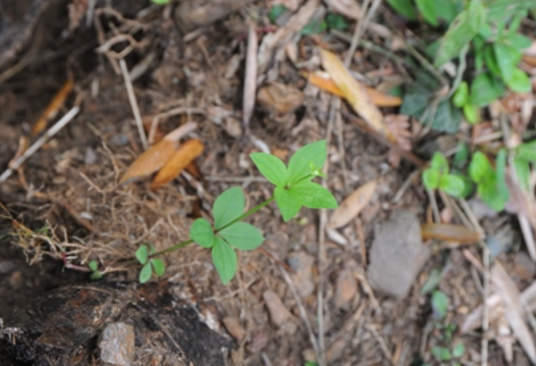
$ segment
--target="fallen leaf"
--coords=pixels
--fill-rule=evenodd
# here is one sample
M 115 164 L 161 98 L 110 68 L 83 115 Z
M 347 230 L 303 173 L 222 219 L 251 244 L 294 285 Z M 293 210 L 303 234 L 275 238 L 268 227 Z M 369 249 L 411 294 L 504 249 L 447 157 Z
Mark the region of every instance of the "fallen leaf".
M 421 231 L 422 239 L 425 240 L 434 239 L 441 240 L 463 244 L 469 244 L 478 242 L 481 238 L 478 232 L 461 225 L 447 224 L 433 223 L 431 224 L 423 224 L 421 227 Z
M 340 13 L 346 17 L 354 20 L 361 21 L 362 19 L 362 12 L 361 8 L 358 3 L 354 0 L 325 0 L 329 7 L 335 10 Z
M 347 197 L 333 213 L 328 226 L 333 229 L 339 228 L 347 224 L 360 213 L 370 200 L 376 188 L 377 182 L 376 180 L 372 180 L 359 188 Z
M 204 144 L 200 141 L 196 139 L 191 139 L 182 144 L 172 156 L 165 164 L 155 177 L 151 186 L 153 190 L 166 184 L 173 180 L 186 167 L 204 151 Z
M 383 122 L 383 116 L 378 107 L 376 107 L 367 93 L 366 88 L 357 81 L 350 73 L 344 65 L 335 54 L 319 48 L 322 60 L 322 64 L 333 80 L 343 93 L 346 100 L 354 110 L 357 113 L 363 118 L 370 127 L 384 136 L 390 141 L 396 141 L 395 137 L 386 127 Z
M 42 132 L 47 126 L 49 121 L 55 117 L 58 113 L 61 107 L 64 103 L 67 97 L 71 91 L 74 85 L 73 80 L 69 78 L 55 95 L 50 103 L 41 115 L 37 121 L 32 128 L 32 135 L 34 136 Z
M 257 101 L 260 106 L 275 114 L 279 115 L 291 113 L 301 106 L 305 98 L 304 94 L 298 89 L 292 86 L 274 82 L 261 88 L 258 92 L 257 97 Z
M 270 317 L 273 323 L 277 326 L 282 326 L 288 319 L 292 317 L 291 313 L 285 306 L 280 298 L 276 293 L 271 290 L 268 290 L 263 293 L 263 297 L 270 314 Z
M 323 90 L 340 97 L 344 97 L 344 93 L 342 91 L 329 76 L 328 74 L 322 72 L 316 71 L 318 72 L 312 72 L 308 74 L 308 81 L 312 84 Z M 394 107 L 402 105 L 402 99 L 398 97 L 389 95 L 382 92 L 378 91 L 374 88 L 366 87 L 366 91 L 368 95 L 376 106 L 381 107 Z

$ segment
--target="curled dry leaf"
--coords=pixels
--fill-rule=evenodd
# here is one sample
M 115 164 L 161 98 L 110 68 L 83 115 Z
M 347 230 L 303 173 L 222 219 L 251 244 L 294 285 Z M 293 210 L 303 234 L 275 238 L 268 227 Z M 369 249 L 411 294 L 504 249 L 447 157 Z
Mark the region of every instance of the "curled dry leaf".
M 61 88 L 55 95 L 50 103 L 41 115 L 37 121 L 32 128 L 32 135 L 36 135 L 42 132 L 47 126 L 49 121 L 55 117 L 64 103 L 67 97 L 71 91 L 74 85 L 73 79 L 68 79 Z
M 481 239 L 479 233 L 464 226 L 451 224 L 443 224 L 433 223 L 431 224 L 425 224 L 421 226 L 421 234 L 423 240 L 434 239 L 453 242 L 464 244 L 469 244 L 478 242 Z
M 377 184 L 377 180 L 372 180 L 359 188 L 347 197 L 333 213 L 328 225 L 332 229 L 339 228 L 347 224 L 360 213 L 370 200 L 375 190 Z
M 204 144 L 199 140 L 195 139 L 191 139 L 182 144 L 173 155 L 166 163 L 158 173 L 154 179 L 151 188 L 153 190 L 166 184 L 172 180 L 196 158 L 204 151 Z
M 395 137 L 397 145 L 404 151 L 411 151 L 412 147 L 411 139 L 412 135 L 409 129 L 410 125 L 408 116 L 391 114 L 384 117 L 384 122 L 387 128 Z
M 346 100 L 354 110 L 357 113 L 363 118 L 370 127 L 384 136 L 390 141 L 396 141 L 396 137 L 389 131 L 383 122 L 383 116 L 378 107 L 376 107 L 367 93 L 366 88 L 355 79 L 336 55 L 323 49 L 319 49 L 322 60 L 322 64 L 332 79 L 343 93 Z
M 323 90 L 340 97 L 344 97 L 344 93 L 342 91 L 329 76 L 328 74 L 323 72 L 318 71 L 316 72 L 312 72 L 308 74 L 308 81 L 312 84 Z M 371 99 L 374 104 L 379 107 L 394 107 L 402 105 L 402 99 L 398 97 L 386 94 L 375 89 L 374 88 L 366 87 L 366 91 L 368 95 Z
M 272 113 L 279 115 L 291 113 L 301 106 L 305 98 L 304 94 L 298 89 L 292 86 L 274 82 L 261 88 L 258 92 L 257 97 L 257 101 L 261 107 L 268 110 Z

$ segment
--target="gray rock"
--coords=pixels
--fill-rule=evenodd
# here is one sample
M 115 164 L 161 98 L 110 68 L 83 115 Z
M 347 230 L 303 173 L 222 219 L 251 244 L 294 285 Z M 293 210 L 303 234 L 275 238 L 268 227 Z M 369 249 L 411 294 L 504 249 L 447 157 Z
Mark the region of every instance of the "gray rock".
M 124 323 L 118 323 L 111 323 L 107 325 L 102 332 L 99 344 L 101 364 L 103 366 L 128 366 L 132 365 L 135 349 L 135 335 L 133 327 Z
M 406 297 L 419 271 L 430 256 L 430 249 L 422 244 L 421 229 L 419 221 L 413 213 L 405 210 L 400 210 L 393 213 L 387 221 L 377 224 L 374 229 L 375 237 L 370 250 L 370 265 L 367 271 L 368 280 L 373 289 L 385 294 L 399 298 Z

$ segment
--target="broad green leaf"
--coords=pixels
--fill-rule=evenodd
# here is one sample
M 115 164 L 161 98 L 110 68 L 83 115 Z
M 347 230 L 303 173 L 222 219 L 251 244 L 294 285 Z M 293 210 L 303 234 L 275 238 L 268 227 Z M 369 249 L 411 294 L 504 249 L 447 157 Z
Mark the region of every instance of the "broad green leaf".
M 89 262 L 88 266 L 93 272 L 97 271 L 99 266 L 97 261 L 95 260 L 93 260 Z
M 273 155 L 264 153 L 252 153 L 250 157 L 263 176 L 267 178 L 271 183 L 277 186 L 285 186 L 287 182 L 287 175 L 288 177 L 287 169 L 285 165 L 280 159 Z
M 260 246 L 264 242 L 264 238 L 260 231 L 252 225 L 248 223 L 242 222 L 238 222 L 230 226 L 229 226 L 218 233 L 221 237 L 227 241 L 230 245 L 238 249 L 243 250 L 250 250 L 255 249 Z
M 152 258 L 150 261 L 153 267 L 154 271 L 155 274 L 159 277 L 160 277 L 164 274 L 165 270 L 165 266 L 161 258 Z
M 234 276 L 236 272 L 237 268 L 237 257 L 234 249 L 221 238 L 216 236 L 214 245 L 212 249 L 212 257 L 214 265 L 219 275 L 221 280 L 224 285 L 228 283 Z
M 506 84 L 509 89 L 515 92 L 522 93 L 529 93 L 532 89 L 532 84 L 530 79 L 526 73 L 522 70 L 516 67 L 513 71 L 513 73 L 510 79 L 506 81 Z
M 407 18 L 411 20 L 415 20 L 417 15 L 416 10 L 412 1 L 413 0 L 387 0 L 387 2 L 394 10 L 403 15 Z
M 466 347 L 465 349 L 465 345 L 463 343 L 459 342 L 460 343 L 455 344 L 452 350 L 452 357 L 454 358 L 458 358 L 462 357 L 465 353 Z
M 281 4 L 275 4 L 270 10 L 268 16 L 271 22 L 274 23 L 275 23 L 276 19 L 280 16 L 287 11 L 287 9 L 285 5 Z
M 135 256 L 139 263 L 143 265 L 146 264 L 148 259 L 149 253 L 147 245 L 142 245 L 136 250 L 135 255 Z
M 534 141 L 533 141 L 521 144 L 516 148 L 516 157 L 534 163 L 536 163 L 536 140 Z
M 190 236 L 196 243 L 205 248 L 212 248 L 214 241 L 214 233 L 211 225 L 206 219 L 202 218 L 197 218 L 194 222 L 191 227 L 190 232 Z
M 451 196 L 456 197 L 462 197 L 467 190 L 465 182 L 462 178 L 456 175 L 452 174 L 445 174 L 440 179 L 439 187 L 446 193 Z
M 215 229 L 218 230 L 242 215 L 245 205 L 245 200 L 243 192 L 240 187 L 233 187 L 221 193 L 215 201 L 213 208 L 213 213 L 215 225 Z
M 289 188 L 290 195 L 298 198 L 305 207 L 316 209 L 320 209 L 324 208 L 333 209 L 338 207 L 337 201 L 333 196 L 330 191 L 319 184 L 309 181 L 303 182 Z
M 469 101 L 469 88 L 467 82 L 463 81 L 460 85 L 456 91 L 453 96 L 452 101 L 455 106 L 460 108 L 467 104 Z
M 437 19 L 436 9 L 435 2 L 437 0 L 415 0 L 416 5 L 423 17 L 428 23 L 434 26 L 438 26 Z
M 470 150 L 468 144 L 462 141 L 458 143 L 458 150 L 454 156 L 452 163 L 455 168 L 462 169 L 467 163 L 469 159 Z
M 518 33 L 512 33 L 504 40 L 507 44 L 515 48 L 519 51 L 522 51 L 527 48 L 531 46 L 532 42 L 530 38 Z
M 326 17 L 326 21 L 328 28 L 337 30 L 342 31 L 346 30 L 348 27 L 348 23 L 344 16 L 340 15 L 342 14 L 329 13 Z
M 515 48 L 511 46 L 506 45 L 500 42 L 494 42 L 493 47 L 496 61 L 500 71 L 502 79 L 507 83 L 512 79 L 515 70 L 518 63 L 520 62 L 522 54 Z
M 435 10 L 437 17 L 445 20 L 449 24 L 454 20 L 456 16 L 460 11 L 462 9 L 458 9 L 458 5 L 461 5 L 461 2 L 457 1 L 447 0 L 434 0 Z
M 440 132 L 452 133 L 456 133 L 459 129 L 460 124 L 462 120 L 462 114 L 459 109 L 454 106 L 449 100 L 445 100 L 438 105 L 436 112 L 433 119 L 428 118 L 423 122 L 428 125 L 434 130 Z M 432 116 L 431 112 L 429 116 Z
M 437 361 L 450 361 L 452 358 L 452 356 L 449 349 L 444 347 L 437 346 L 433 346 L 430 351 L 431 353 Z
M 484 60 L 488 69 L 491 73 L 493 75 L 499 77 L 501 76 L 501 73 L 499 65 L 497 61 L 496 56 L 494 49 L 493 44 L 489 44 L 484 47 L 483 53 L 484 55 Z
M 445 174 L 449 172 L 449 165 L 447 160 L 443 154 L 439 152 L 435 152 L 430 162 L 430 167 L 435 170 L 436 170 L 441 174 Z
M 470 178 L 478 184 L 480 184 L 486 180 L 494 174 L 494 170 L 486 155 L 480 152 L 474 152 L 471 162 L 468 169 Z
M 150 280 L 152 273 L 151 263 L 146 263 L 142 268 L 139 275 L 139 282 L 143 284 Z
M 461 51 L 477 34 L 486 17 L 486 11 L 481 1 L 470 1 L 467 9 L 458 14 L 452 23 L 442 39 L 440 47 L 434 63 L 435 67 L 440 67 L 455 57 L 459 55 Z
M 432 76 L 425 72 L 417 74 L 415 82 L 411 83 L 405 92 L 400 112 L 400 114 L 420 118 L 422 113 L 430 103 L 431 96 L 440 86 L 437 80 Z
M 482 73 L 476 77 L 473 81 L 471 85 L 471 100 L 472 104 L 480 107 L 484 106 L 501 97 L 505 92 L 505 88 L 492 74 L 488 73 Z
M 432 169 L 431 168 L 425 170 L 422 175 L 422 180 L 424 185 L 426 189 L 430 190 L 434 190 L 438 188 L 439 186 L 440 179 L 441 175 L 438 170 Z
M 325 162 L 327 153 L 326 140 L 322 140 L 304 146 L 297 151 L 291 158 L 289 162 L 288 169 L 289 178 L 288 181 L 291 184 L 297 182 L 311 174 L 312 171 L 311 166 L 312 163 L 316 168 L 321 168 Z
M 534 0 L 496 0 L 488 2 L 488 9 L 487 20 L 496 22 L 509 19 L 514 15 L 524 11 L 530 10 L 534 8 Z
M 439 319 L 443 319 L 446 315 L 448 308 L 449 300 L 447 296 L 442 292 L 438 290 L 435 290 L 432 294 L 432 307 L 434 315 L 435 318 Z
M 274 196 L 277 204 L 285 222 L 289 221 L 291 219 L 297 215 L 301 208 L 302 204 L 298 197 L 292 196 L 290 192 L 286 189 L 282 187 L 276 187 L 274 191 Z
M 498 212 L 503 210 L 507 200 L 501 193 L 497 188 L 497 181 L 495 176 L 492 176 L 491 178 L 478 185 L 477 191 L 482 200 L 490 207 L 494 210 Z
M 517 179 L 521 188 L 527 191 L 530 189 L 530 166 L 528 161 L 521 159 L 517 155 L 514 159 L 514 165 L 516 173 Z
M 480 121 L 480 108 L 470 103 L 469 103 L 463 106 L 463 112 L 466 120 L 469 124 L 474 125 Z

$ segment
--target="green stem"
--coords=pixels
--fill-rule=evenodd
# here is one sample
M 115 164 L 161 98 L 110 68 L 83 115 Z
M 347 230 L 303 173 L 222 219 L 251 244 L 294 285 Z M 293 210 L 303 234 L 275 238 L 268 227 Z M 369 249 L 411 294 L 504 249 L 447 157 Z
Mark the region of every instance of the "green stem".
M 273 201 L 276 197 L 272 197 L 256 206 L 244 213 L 240 216 L 226 225 L 219 229 L 218 232 L 226 228 L 258 211 Z M 185 241 L 181 242 L 175 245 L 154 253 L 150 255 L 151 258 L 177 250 L 182 248 L 194 242 L 192 239 Z

